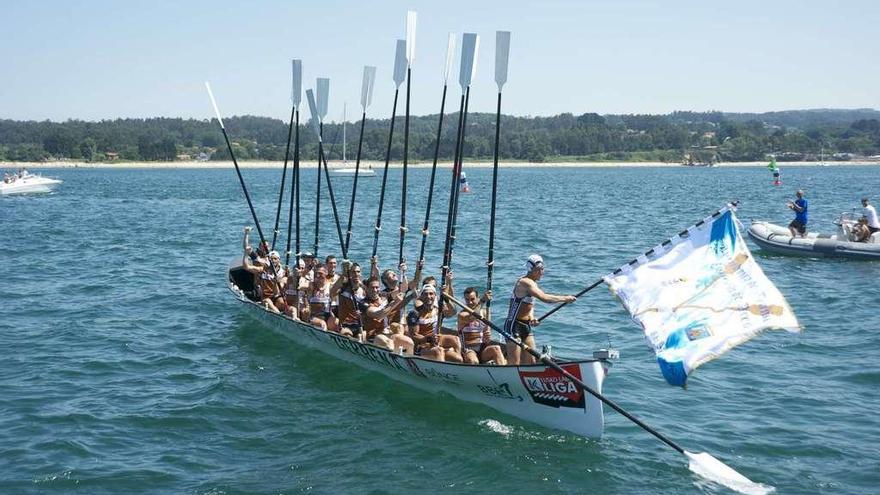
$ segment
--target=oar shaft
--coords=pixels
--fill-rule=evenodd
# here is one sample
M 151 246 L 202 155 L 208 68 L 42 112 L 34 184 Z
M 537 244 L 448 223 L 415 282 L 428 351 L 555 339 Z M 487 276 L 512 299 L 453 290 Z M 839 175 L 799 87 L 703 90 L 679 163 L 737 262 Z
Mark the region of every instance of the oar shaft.
M 385 163 L 384 165 L 382 182 L 380 192 L 380 199 L 378 209 L 377 218 L 375 226 L 373 244 L 371 256 L 375 258 L 378 248 L 379 233 L 381 230 L 381 220 L 384 204 L 385 195 L 391 151 L 398 98 L 399 94 L 399 87 L 395 92 L 391 117 L 390 127 L 386 151 Z
M 443 297 L 451 301 L 505 337 L 508 341 L 513 342 L 523 350 L 527 352 L 546 365 L 551 367 L 584 391 L 592 395 L 666 444 L 681 454 L 685 453 L 684 449 L 667 437 L 646 424 L 600 393 L 576 377 L 572 375 L 547 356 L 539 353 L 519 340 L 514 338 L 503 329 L 470 308 L 462 302 L 444 293 Z
M 502 94 L 499 90 L 497 99 L 496 126 L 494 149 L 493 177 L 490 216 L 490 225 L 488 255 L 487 264 L 487 276 L 486 291 L 492 290 L 494 259 L 494 248 L 495 230 L 497 189 L 499 161 L 500 126 Z M 491 298 L 485 302 L 488 311 L 491 306 Z
M 347 253 L 349 249 L 352 231 L 353 216 L 359 176 L 359 170 L 362 153 L 362 148 L 366 118 L 366 110 L 364 110 L 362 116 L 361 122 L 362 122 L 359 133 L 358 147 L 356 159 L 355 175 L 353 183 L 352 193 L 348 218 L 347 223 L 344 252 Z
M 452 222 L 458 179 L 459 163 L 458 156 L 464 110 L 466 95 L 462 93 L 460 104 L 459 115 L 456 133 L 456 139 L 453 157 L 453 165 L 451 175 L 451 180 L 446 228 L 444 240 L 443 261 L 441 269 L 441 284 L 445 289 L 449 266 L 449 246 L 452 234 Z M 441 299 L 441 311 L 442 309 L 443 299 Z
M 322 138 L 323 132 L 323 123 L 321 123 L 319 127 L 318 160 L 316 172 L 317 172 L 316 191 L 316 205 L 315 214 L 314 237 L 314 242 L 313 255 L 318 258 L 319 238 L 321 194 L 321 177 L 322 173 L 321 166 L 321 156 L 323 156 L 323 142 Z
M 444 83 L 442 94 L 436 142 L 429 185 L 429 192 L 426 209 L 425 218 L 422 231 L 422 237 L 419 256 L 419 262 L 424 261 L 424 256 L 428 234 L 429 223 L 433 197 L 436 172 L 438 162 L 440 145 L 441 140 L 447 90 L 448 86 Z
M 343 259 L 348 259 L 347 252 L 343 236 L 340 222 L 336 205 L 334 191 L 333 191 L 331 178 L 329 174 L 329 169 L 327 161 L 322 148 L 319 146 L 320 154 L 320 159 L 323 163 L 324 172 L 326 181 L 332 210 L 341 250 L 342 250 Z
M 289 127 L 282 173 L 281 183 L 279 191 L 278 201 L 273 232 L 272 249 L 274 250 L 279 232 L 279 228 L 281 209 L 284 193 L 288 160 L 292 135 L 296 108 L 292 107 L 291 111 Z
M 291 251 L 292 231 L 294 207 L 298 192 L 298 160 L 296 156 L 297 152 L 295 149 L 295 153 L 291 182 L 291 189 L 288 216 L 288 224 L 286 240 L 285 261 L 285 265 L 289 265 Z M 296 136 L 294 146 L 298 148 L 299 111 L 295 108 L 295 116 Z M 297 246 L 297 256 L 296 260 L 298 265 L 299 255 Z
M 540 322 L 546 318 L 553 314 L 557 311 L 571 303 L 569 302 L 563 302 L 556 306 L 536 320 Z M 575 295 L 575 297 L 579 297 L 595 288 L 603 283 L 603 279 L 599 279 L 593 283 L 582 290 Z
M 404 253 L 404 246 L 407 227 L 406 226 L 407 183 L 408 173 L 408 158 L 409 136 L 410 104 L 411 69 L 407 68 L 406 95 L 404 129 L 404 141 L 401 202 L 401 212 L 399 232 L 399 256 L 398 265 L 402 264 L 405 260 Z

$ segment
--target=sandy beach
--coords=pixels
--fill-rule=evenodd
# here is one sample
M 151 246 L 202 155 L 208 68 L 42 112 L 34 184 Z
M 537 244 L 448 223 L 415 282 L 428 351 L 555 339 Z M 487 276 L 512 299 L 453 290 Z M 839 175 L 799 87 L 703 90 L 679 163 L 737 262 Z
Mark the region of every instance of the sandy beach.
M 210 169 L 233 168 L 233 161 L 210 161 L 206 162 L 190 161 L 158 162 L 101 162 L 51 161 L 49 162 L 0 162 L 0 168 L 5 170 L 56 168 L 126 169 Z M 578 168 L 648 167 L 683 167 L 678 163 L 648 162 L 543 162 L 539 163 L 519 162 L 501 162 L 500 166 L 506 168 L 548 168 L 555 167 Z M 796 166 L 871 166 L 880 165 L 880 161 L 827 162 L 823 165 L 819 162 L 779 162 L 779 167 Z M 242 168 L 257 169 L 283 168 L 283 161 L 242 161 L 238 163 Z M 724 162 L 716 164 L 715 167 L 767 167 L 767 161 L 759 162 Z M 492 162 L 464 162 L 464 168 L 489 168 L 493 166 Z M 384 162 L 371 161 L 361 163 L 361 167 L 377 170 L 384 168 Z M 411 168 L 430 168 L 432 164 L 428 162 L 408 163 Z M 302 161 L 301 168 L 315 168 L 316 161 Z M 339 161 L 330 161 L 330 167 L 343 167 L 343 163 Z M 389 168 L 402 168 L 402 162 L 389 163 Z M 437 165 L 442 168 L 451 168 L 451 162 L 442 162 Z M 347 167 L 354 167 L 353 162 L 347 162 Z M 288 166 L 293 166 L 289 161 Z

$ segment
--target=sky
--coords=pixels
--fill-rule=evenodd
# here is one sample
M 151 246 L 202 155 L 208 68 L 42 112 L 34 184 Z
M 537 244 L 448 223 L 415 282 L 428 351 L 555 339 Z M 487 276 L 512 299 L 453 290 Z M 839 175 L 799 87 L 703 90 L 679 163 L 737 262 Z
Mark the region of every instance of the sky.
M 358 120 L 363 65 L 378 66 L 373 102 L 366 113 L 375 119 L 390 116 L 395 87 L 392 78 L 396 39 L 405 38 L 406 11 L 417 11 L 416 55 L 412 68 L 411 113 L 417 116 L 439 112 L 447 34 L 469 32 L 480 34 L 479 60 L 469 109 L 494 113 L 498 89 L 494 81 L 495 30 L 511 31 L 509 78 L 503 89 L 503 113 L 524 116 L 547 116 L 562 113 L 667 113 L 675 110 L 757 112 L 815 108 L 880 108 L 880 36 L 880 1 L 652 1 L 492 1 L 472 0 L 412 1 L 190 0 L 66 0 L 0 1 L 0 118 L 19 120 L 91 120 L 156 117 L 212 118 L 213 112 L 203 84 L 210 80 L 222 115 L 256 115 L 288 120 L 291 106 L 291 58 L 303 59 L 304 88 L 314 88 L 315 77 L 330 77 L 329 121 L 340 121 L 346 101 L 348 121 Z M 449 84 L 451 106 L 458 105 L 458 51 Z

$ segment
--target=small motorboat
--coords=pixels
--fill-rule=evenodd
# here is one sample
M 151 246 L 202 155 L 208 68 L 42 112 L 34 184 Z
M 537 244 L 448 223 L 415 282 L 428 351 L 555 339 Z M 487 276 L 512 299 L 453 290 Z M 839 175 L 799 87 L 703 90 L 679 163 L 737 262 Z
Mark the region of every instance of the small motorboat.
M 53 188 L 62 183 L 62 180 L 45 177 L 22 170 L 21 172 L 7 177 L 0 183 L 0 194 L 5 195 L 37 193 L 44 193 L 51 192 Z
M 835 224 L 838 228 L 837 233 L 829 234 L 808 233 L 806 237 L 792 237 L 788 228 L 763 221 L 754 221 L 748 229 L 748 236 L 764 250 L 780 254 L 790 255 L 820 257 L 837 257 L 868 260 L 874 259 L 880 260 L 880 232 L 875 233 L 864 242 L 858 242 L 854 240 L 853 230 L 856 220 L 849 215 L 843 214 Z

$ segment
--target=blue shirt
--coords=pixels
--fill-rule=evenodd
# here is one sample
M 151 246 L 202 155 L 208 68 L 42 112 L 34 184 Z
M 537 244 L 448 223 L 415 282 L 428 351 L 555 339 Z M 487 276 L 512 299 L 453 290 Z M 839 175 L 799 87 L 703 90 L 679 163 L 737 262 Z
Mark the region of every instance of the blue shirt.
M 802 209 L 802 211 L 796 211 L 795 220 L 805 225 L 807 224 L 808 220 L 808 203 L 806 199 L 801 198 L 795 201 L 794 204 Z

